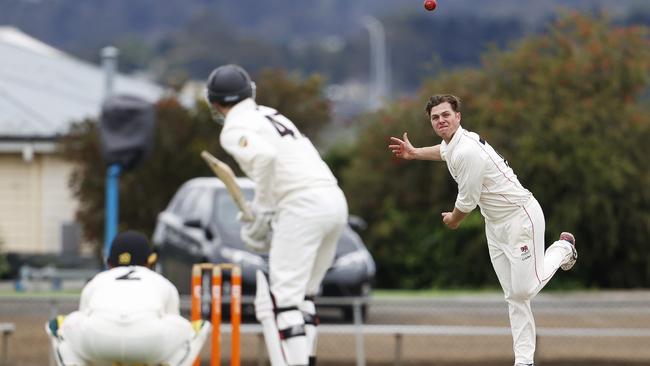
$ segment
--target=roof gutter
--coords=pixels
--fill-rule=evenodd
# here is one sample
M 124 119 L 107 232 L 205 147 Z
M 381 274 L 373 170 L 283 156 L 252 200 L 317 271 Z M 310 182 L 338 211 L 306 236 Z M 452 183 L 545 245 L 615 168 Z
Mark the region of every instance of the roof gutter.
M 57 151 L 58 137 L 0 137 L 0 154 L 8 154 L 17 153 L 22 155 L 24 161 L 28 162 L 32 161 L 35 153 L 44 154 L 51 154 Z

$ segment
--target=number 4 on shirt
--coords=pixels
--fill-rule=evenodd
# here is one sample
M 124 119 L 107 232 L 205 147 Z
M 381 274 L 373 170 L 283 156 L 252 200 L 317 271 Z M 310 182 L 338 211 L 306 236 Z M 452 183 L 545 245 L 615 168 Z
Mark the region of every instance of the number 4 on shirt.
M 294 138 L 297 138 L 296 133 L 296 131 L 294 131 L 288 127 L 283 124 L 272 116 L 268 115 L 264 116 L 269 120 L 276 130 L 277 130 L 281 137 L 289 136 L 289 135 Z

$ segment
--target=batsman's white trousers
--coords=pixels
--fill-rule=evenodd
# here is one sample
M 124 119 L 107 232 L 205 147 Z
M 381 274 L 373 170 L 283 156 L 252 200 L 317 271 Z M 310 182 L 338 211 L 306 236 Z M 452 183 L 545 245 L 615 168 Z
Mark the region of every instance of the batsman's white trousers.
M 109 313 L 95 313 L 87 314 L 77 311 L 66 316 L 60 330 L 60 336 L 64 344 L 60 347 L 61 357 L 68 364 L 77 364 L 79 359 L 87 361 L 79 364 L 84 365 L 88 362 L 119 362 L 125 364 L 136 363 L 157 364 L 169 361 L 180 348 L 195 335 L 191 323 L 179 315 L 146 313 L 140 314 L 130 314 L 125 318 Z
M 535 349 L 536 331 L 530 301 L 548 282 L 558 269 L 572 254 L 572 249 L 569 243 L 562 241 L 556 241 L 545 251 L 544 237 L 545 227 L 545 221 L 543 211 L 536 199 L 531 198 L 525 206 L 519 209 L 517 213 L 506 219 L 498 222 L 486 220 L 486 234 L 491 262 L 503 289 L 508 306 L 516 364 L 529 364 L 533 363 Z
M 269 256 L 270 287 L 278 307 L 298 306 L 303 302 L 305 295 L 315 295 L 327 270 L 331 265 L 335 255 L 337 243 L 342 230 L 347 223 L 348 211 L 347 203 L 343 193 L 338 186 L 315 188 L 294 193 L 280 201 L 276 218 L 273 223 L 273 236 Z

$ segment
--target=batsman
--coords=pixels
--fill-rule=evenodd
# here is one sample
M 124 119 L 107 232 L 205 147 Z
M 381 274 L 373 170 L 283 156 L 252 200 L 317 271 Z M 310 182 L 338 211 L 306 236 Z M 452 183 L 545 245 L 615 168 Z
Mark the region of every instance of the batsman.
M 216 120 L 224 125 L 219 138 L 221 145 L 235 160 L 246 175 L 256 183 L 254 200 L 249 203 L 253 218 L 249 219 L 242 215 L 241 238 L 247 246 L 257 251 L 269 251 L 269 279 L 258 270 L 255 304 L 256 317 L 262 325 L 269 357 L 273 366 L 290 365 L 314 365 L 316 361 L 316 326 L 318 322 L 313 298 L 334 258 L 337 243 L 348 216 L 347 202 L 334 176 L 309 139 L 301 133 L 291 121 L 274 109 L 255 103 L 255 85 L 246 71 L 238 65 L 229 64 L 216 68 L 207 79 L 207 97 Z

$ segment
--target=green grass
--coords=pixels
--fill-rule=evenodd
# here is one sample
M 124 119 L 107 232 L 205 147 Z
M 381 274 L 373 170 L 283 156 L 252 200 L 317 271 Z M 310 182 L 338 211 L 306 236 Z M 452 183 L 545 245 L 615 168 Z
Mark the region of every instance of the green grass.
M 460 289 L 432 289 L 414 290 L 392 289 L 373 289 L 372 296 L 378 298 L 407 297 L 448 297 L 468 295 L 473 296 L 489 296 L 496 295 L 503 296 L 503 291 L 499 288 L 479 288 L 475 289 L 464 288 Z M 541 293 L 551 293 L 588 292 L 597 292 L 603 289 L 581 287 L 577 286 L 556 286 L 549 288 L 544 288 Z
M 488 288 L 484 289 L 437 289 L 415 290 L 389 289 L 373 289 L 372 296 L 380 298 L 403 297 L 447 297 L 467 295 L 484 295 L 488 296 L 493 295 L 501 295 L 502 293 L 501 289 Z
M 56 290 L 30 291 L 26 291 L 4 290 L 0 290 L 0 298 L 5 298 L 9 297 L 14 298 L 19 298 L 23 297 L 28 298 L 72 298 L 79 297 L 81 292 L 80 290 L 62 290 L 54 291 Z

